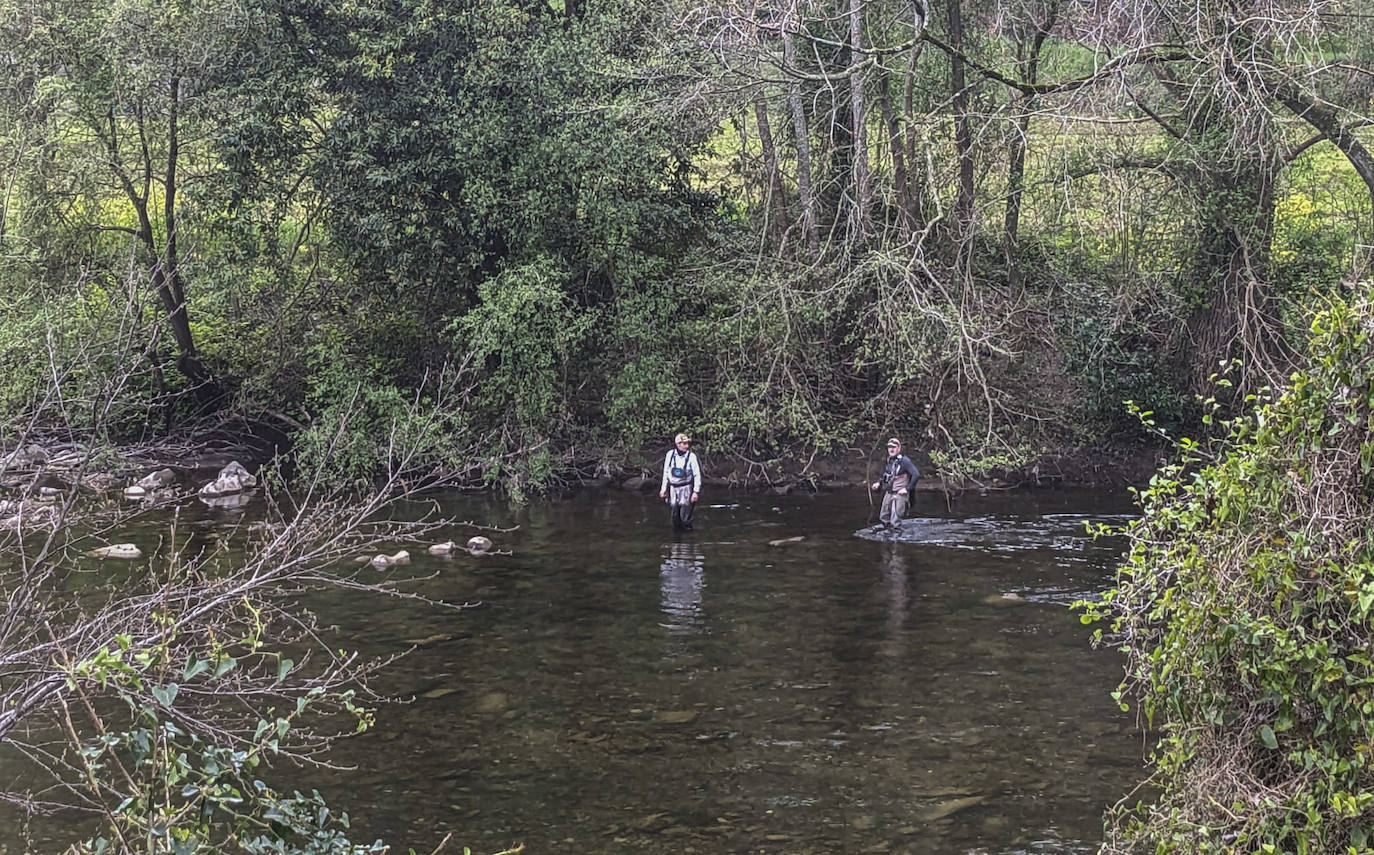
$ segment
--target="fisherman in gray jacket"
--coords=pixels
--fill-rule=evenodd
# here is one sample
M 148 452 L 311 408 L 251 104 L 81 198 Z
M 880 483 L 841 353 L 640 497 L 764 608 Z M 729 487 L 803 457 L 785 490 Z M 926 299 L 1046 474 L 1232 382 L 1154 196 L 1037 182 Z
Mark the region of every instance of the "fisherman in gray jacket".
M 880 526 L 884 528 L 895 528 L 899 527 L 907 506 L 909 491 L 913 489 L 921 476 L 919 471 L 911 460 L 901 453 L 901 441 L 894 436 L 887 441 L 887 450 L 888 458 L 881 480 L 871 485 L 873 490 L 883 490 L 883 496 L 880 514 Z
M 702 473 L 699 459 L 690 449 L 691 439 L 686 433 L 678 433 L 675 438 L 675 447 L 667 452 L 664 463 L 660 493 L 660 497 L 669 500 L 673 529 L 689 531 L 693 528 L 692 518 L 695 504 L 698 500 L 702 482 Z

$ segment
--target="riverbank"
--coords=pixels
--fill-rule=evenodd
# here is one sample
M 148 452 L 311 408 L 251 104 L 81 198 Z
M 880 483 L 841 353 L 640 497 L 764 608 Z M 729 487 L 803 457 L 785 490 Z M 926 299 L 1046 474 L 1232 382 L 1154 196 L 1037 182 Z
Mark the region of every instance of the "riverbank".
M 156 472 L 170 474 L 170 484 L 195 489 L 235 460 L 254 472 L 292 458 L 293 430 L 274 421 L 236 416 L 190 428 L 177 435 L 148 441 L 102 446 L 59 431 L 31 432 L 14 447 L 0 449 L 0 491 L 17 492 L 28 490 L 58 491 L 73 485 L 102 494 L 128 488 Z M 943 492 L 1031 489 L 1055 486 L 1120 487 L 1145 483 L 1164 458 L 1160 447 L 1138 444 L 1053 450 L 1017 469 L 993 469 L 973 477 L 942 473 L 922 449 L 908 452 L 923 474 L 917 490 Z M 708 441 L 697 444 L 708 487 L 781 495 L 796 491 L 815 491 L 866 486 L 879 477 L 885 458 L 883 446 L 852 448 L 826 454 L 796 453 L 761 459 L 738 449 L 713 448 Z M 649 446 L 634 452 L 581 445 L 557 451 L 556 486 L 573 489 L 584 486 L 653 492 L 659 485 L 663 447 Z M 480 464 L 439 479 L 444 485 L 467 489 L 499 489 Z
M 923 475 L 916 489 L 922 491 L 950 492 L 1036 488 L 1058 486 L 1113 488 L 1144 484 L 1163 460 L 1164 451 L 1156 446 L 1136 445 L 1053 450 L 1018 469 L 994 469 L 977 478 L 941 473 L 924 451 L 908 452 Z M 820 490 L 864 487 L 879 478 L 885 461 L 885 450 L 880 444 L 871 449 L 851 448 L 839 453 L 757 460 L 737 452 L 698 448 L 708 486 L 783 494 L 798 490 Z M 646 448 L 622 467 L 590 480 L 596 486 L 617 486 L 625 490 L 655 489 L 659 483 L 663 450 Z

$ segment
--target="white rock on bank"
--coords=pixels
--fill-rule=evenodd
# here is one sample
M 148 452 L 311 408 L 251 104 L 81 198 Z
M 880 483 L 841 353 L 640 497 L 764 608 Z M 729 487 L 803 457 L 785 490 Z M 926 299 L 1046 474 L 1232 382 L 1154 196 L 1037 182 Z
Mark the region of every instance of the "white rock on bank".
M 147 490 L 155 490 L 164 488 L 175 484 L 177 479 L 176 474 L 171 468 L 164 468 L 155 472 L 149 474 L 137 482 L 137 486 Z

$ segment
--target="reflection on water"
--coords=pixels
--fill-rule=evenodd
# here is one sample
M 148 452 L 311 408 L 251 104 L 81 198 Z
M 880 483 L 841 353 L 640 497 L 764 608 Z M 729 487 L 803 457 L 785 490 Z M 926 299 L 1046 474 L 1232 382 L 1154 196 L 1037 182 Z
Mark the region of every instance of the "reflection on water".
M 609 853 L 1086 853 L 1096 849 L 1103 810 L 1130 790 L 1142 774 L 1140 737 L 1109 697 L 1122 667 L 1115 653 L 1090 649 L 1089 632 L 1063 604 L 1104 589 L 1122 544 L 1089 539 L 1083 526 L 1129 509 L 1126 497 L 1050 492 L 963 499 L 952 504 L 919 494 L 906 528 L 890 538 L 855 530 L 868 511 L 862 492 L 768 498 L 726 494 L 698 511 L 697 532 L 676 542 L 657 496 L 591 492 L 518 510 L 474 496 L 446 500 L 445 516 L 520 527 L 498 539 L 510 556 L 435 558 L 410 549 L 423 594 L 452 602 L 480 602 L 482 607 L 458 612 L 334 591 L 310 606 L 371 655 L 400 651 L 419 638 L 424 644 L 385 672 L 377 688 L 413 701 L 380 709 L 375 730 L 342 745 L 333 759 L 356 766 L 353 772 L 310 770 L 299 777 L 354 817 L 356 836 L 429 851 L 447 834 L 479 854 L 524 842 L 527 852 L 590 855 Z
M 661 609 L 664 615 L 662 626 L 671 633 L 698 633 L 703 631 L 702 592 L 705 585 L 704 570 L 704 555 L 695 542 L 688 540 L 667 544 L 668 553 L 664 558 L 660 567 Z

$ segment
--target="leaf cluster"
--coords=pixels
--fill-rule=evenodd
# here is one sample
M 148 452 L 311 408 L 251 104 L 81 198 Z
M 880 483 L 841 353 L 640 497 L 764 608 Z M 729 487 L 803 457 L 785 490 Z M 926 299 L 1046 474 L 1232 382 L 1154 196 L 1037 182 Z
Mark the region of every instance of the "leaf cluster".
M 1180 460 L 1161 469 L 1139 496 L 1144 516 L 1127 527 L 1131 548 L 1113 589 L 1084 619 L 1110 621 L 1111 639 L 1126 654 L 1126 674 L 1117 699 L 1138 701 L 1147 725 L 1160 730 L 1153 781 L 1160 794 L 1154 803 L 1120 807 L 1110 820 L 1106 852 L 1369 852 L 1374 834 L 1374 560 L 1374 315 L 1374 306 L 1367 297 L 1352 304 L 1335 302 L 1313 320 L 1307 364 L 1273 400 L 1254 400 L 1254 413 L 1226 423 L 1224 435 L 1206 445 L 1179 440 Z

